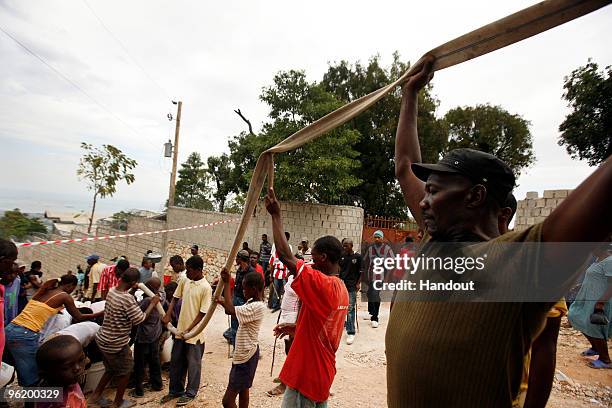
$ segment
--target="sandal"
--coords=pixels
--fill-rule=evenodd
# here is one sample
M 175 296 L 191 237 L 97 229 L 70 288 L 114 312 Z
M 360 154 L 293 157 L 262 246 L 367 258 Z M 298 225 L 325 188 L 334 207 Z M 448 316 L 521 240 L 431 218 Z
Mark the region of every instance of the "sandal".
M 280 384 L 271 390 L 266 392 L 266 395 L 269 397 L 273 397 L 281 395 L 283 395 L 285 391 L 286 388 L 282 383 Z
M 118 406 L 118 408 L 130 408 L 136 406 L 136 402 L 134 400 L 130 400 L 124 399 L 121 404 L 121 405 Z
M 581 356 L 598 356 L 599 354 L 597 351 L 592 348 L 590 348 L 586 350 L 582 352 L 581 351 Z
M 113 404 L 113 403 L 114 402 L 109 399 L 102 396 L 99 398 L 91 402 L 93 404 L 104 408 L 109 407 Z
M 599 369 L 612 369 L 612 362 L 610 363 L 606 363 L 601 360 L 597 359 L 598 360 L 594 360 L 588 363 L 588 365 L 590 368 Z

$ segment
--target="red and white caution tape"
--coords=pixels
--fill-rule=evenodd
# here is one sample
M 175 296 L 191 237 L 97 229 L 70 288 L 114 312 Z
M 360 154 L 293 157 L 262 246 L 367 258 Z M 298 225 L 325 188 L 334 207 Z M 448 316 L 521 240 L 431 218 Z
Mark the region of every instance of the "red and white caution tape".
M 240 221 L 240 217 L 235 219 L 232 219 L 203 224 L 177 228 L 153 231 L 125 234 L 111 235 L 82 238 L 57 240 L 16 243 L 14 244 L 18 247 L 28 247 L 45 245 L 56 244 L 64 244 L 80 242 L 95 241 L 129 237 L 149 235 L 171 232 L 195 229 L 204 228 Z

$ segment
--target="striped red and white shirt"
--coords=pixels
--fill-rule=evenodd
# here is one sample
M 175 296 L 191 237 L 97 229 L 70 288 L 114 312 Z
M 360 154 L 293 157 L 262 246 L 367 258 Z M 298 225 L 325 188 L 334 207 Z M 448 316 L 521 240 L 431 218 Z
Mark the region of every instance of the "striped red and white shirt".
M 271 254 L 272 254 L 269 262 L 272 269 L 272 277 L 276 279 L 286 279 L 288 275 L 287 267 L 283 264 L 279 258 L 276 250 L 275 245 L 273 245 Z M 289 245 L 292 253 L 293 253 L 291 245 Z
M 108 265 L 103 269 L 98 286 L 98 292 L 108 291 L 112 288 L 117 286 L 119 283 L 119 279 L 115 273 L 116 265 Z

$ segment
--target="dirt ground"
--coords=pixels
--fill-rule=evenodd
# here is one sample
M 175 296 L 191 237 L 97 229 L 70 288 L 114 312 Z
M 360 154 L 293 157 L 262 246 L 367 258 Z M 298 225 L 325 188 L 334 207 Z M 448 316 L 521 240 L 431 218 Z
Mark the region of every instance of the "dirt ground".
M 388 306 L 381 307 L 381 323 L 378 329 L 371 328 L 365 319 L 367 304 L 359 304 L 359 331 L 353 345 L 345 345 L 344 338 L 337 354 L 337 373 L 332 389 L 333 394 L 329 401 L 329 407 L 386 407 L 386 394 L 384 338 L 388 316 Z M 548 405 L 551 408 L 612 406 L 612 370 L 597 370 L 586 367 L 587 359 L 578 354 L 587 347 L 587 343 L 578 332 L 569 328 L 561 328 L 557 358 L 557 369 L 570 378 L 563 378 L 562 374 L 557 374 L 552 395 Z M 197 398 L 197 403 L 190 405 L 201 407 L 219 407 L 227 384 L 231 361 L 228 357 L 228 347 L 221 334 L 227 327 L 227 316 L 218 309 L 207 329 L 206 347 L 203 365 L 201 388 Z M 277 344 L 273 376 L 270 375 L 274 339 L 272 335 L 272 329 L 278 316 L 267 311 L 260 335 L 260 350 L 262 357 L 259 363 L 251 394 L 250 407 L 280 407 L 281 397 L 269 397 L 264 393 L 275 386 L 272 380 L 278 375 L 285 358 L 281 341 Z M 139 405 L 146 407 L 159 406 L 159 400 L 165 392 L 150 392 L 138 400 Z M 115 390 L 107 390 L 108 397 L 112 397 Z M 164 374 L 164 380 L 167 392 L 167 378 Z M 175 406 L 172 402 L 165 406 Z

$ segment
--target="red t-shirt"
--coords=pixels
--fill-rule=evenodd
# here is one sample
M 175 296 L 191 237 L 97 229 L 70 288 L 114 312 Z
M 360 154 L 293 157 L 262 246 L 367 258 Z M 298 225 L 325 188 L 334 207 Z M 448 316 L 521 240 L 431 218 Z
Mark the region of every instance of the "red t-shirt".
M 348 292 L 343 282 L 337 277 L 327 276 L 305 264 L 303 260 L 299 260 L 297 264 L 298 273 L 291 286 L 301 301 L 301 306 L 296 325 L 296 334 L 288 355 L 279 377 L 284 384 L 295 389 L 308 398 L 316 402 L 322 402 L 328 399 L 331 386 L 336 373 L 335 360 L 335 354 L 339 346 L 348 310 L 349 301 Z
M 256 264 L 255 269 L 255 271 L 259 273 L 265 281 L 265 276 L 263 268 L 260 264 Z

